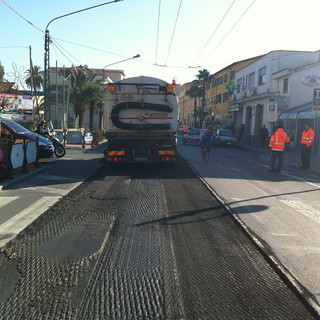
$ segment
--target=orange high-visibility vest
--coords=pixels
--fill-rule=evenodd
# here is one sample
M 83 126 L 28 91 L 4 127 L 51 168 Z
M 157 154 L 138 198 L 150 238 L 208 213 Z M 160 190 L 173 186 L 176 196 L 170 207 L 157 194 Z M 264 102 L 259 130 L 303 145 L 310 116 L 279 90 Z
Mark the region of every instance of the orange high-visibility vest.
M 277 130 L 272 136 L 269 143 L 269 147 L 271 147 L 273 151 L 283 151 L 285 148 L 285 143 L 290 141 L 290 137 L 286 134 L 282 128 L 278 128 Z
M 314 137 L 315 135 L 314 131 L 310 128 L 308 130 L 304 130 L 302 133 L 302 136 L 300 144 L 304 144 L 308 146 L 308 147 L 312 145 L 314 141 Z

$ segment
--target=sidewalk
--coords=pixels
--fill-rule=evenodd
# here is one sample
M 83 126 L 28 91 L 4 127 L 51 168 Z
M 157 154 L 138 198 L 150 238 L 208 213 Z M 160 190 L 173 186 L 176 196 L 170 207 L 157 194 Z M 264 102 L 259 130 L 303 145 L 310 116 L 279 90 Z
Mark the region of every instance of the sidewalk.
M 298 168 L 301 166 L 300 151 L 300 147 L 288 150 L 285 150 L 284 159 L 284 165 L 288 165 L 294 168 Z M 240 142 L 238 143 L 239 147 L 240 147 L 252 150 L 263 153 L 269 154 L 271 158 L 271 150 L 267 147 L 262 148 L 259 143 L 247 142 Z M 320 155 L 318 154 L 319 155 L 312 154 L 311 156 L 311 160 L 310 169 L 308 170 L 303 170 L 306 172 L 310 172 L 315 174 L 320 175 Z
M 35 164 L 29 164 L 25 169 L 25 170 L 22 168 L 18 168 L 14 170 L 12 170 L 10 178 L 6 178 L 1 181 L 0 182 L 0 191 L 4 189 L 5 189 L 5 187 L 13 184 L 22 179 L 27 179 L 31 175 L 44 170 L 45 168 L 46 170 L 45 164 L 45 160 L 40 159 L 39 161 L 39 165 Z M 84 146 L 81 144 L 70 144 L 66 145 L 66 150 L 71 149 L 88 150 L 88 151 L 92 150 L 96 150 L 104 147 L 105 140 L 103 142 L 97 145 L 92 146 L 91 143 L 89 146 L 88 144 Z M 55 159 L 55 156 L 51 157 Z

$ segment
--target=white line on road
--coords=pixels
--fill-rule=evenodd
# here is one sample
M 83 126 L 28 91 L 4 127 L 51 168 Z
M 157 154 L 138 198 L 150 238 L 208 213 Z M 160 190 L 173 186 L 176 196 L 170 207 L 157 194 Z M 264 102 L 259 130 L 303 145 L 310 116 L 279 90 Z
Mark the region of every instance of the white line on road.
M 298 212 L 320 224 L 320 212 L 312 207 L 300 201 L 296 201 L 290 200 L 279 199 L 279 201 L 292 208 Z
M 32 222 L 37 218 L 48 208 L 58 201 L 62 197 L 58 197 L 43 197 L 17 214 L 7 221 L 0 225 L 0 248 L 7 242 L 12 239 Z
M 14 201 L 20 197 L 12 196 L 14 197 L 0 197 L 0 206 L 2 207 L 12 202 L 13 201 Z

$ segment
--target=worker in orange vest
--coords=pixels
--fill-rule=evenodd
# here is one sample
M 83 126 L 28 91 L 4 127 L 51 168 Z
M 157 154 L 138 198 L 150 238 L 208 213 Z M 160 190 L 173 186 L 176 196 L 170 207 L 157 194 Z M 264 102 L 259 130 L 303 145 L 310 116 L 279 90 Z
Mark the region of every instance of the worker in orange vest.
M 279 124 L 277 129 L 275 133 L 271 136 L 270 140 L 269 145 L 272 151 L 271 160 L 271 169 L 269 169 L 269 172 L 281 172 L 283 161 L 283 152 L 285 148 L 285 143 L 289 142 L 290 138 L 287 134 L 283 129 L 283 125 Z
M 315 134 L 310 125 L 311 124 L 305 124 L 305 129 L 302 133 L 301 142 L 300 140 L 301 148 L 301 158 L 302 164 L 301 169 L 309 169 L 311 160 L 311 152 Z

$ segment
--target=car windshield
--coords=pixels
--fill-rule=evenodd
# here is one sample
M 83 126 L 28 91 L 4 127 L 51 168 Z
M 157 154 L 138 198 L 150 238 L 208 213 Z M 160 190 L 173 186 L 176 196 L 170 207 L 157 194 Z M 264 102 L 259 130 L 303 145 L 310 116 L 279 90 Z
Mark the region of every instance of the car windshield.
M 232 131 L 221 131 L 218 133 L 222 136 L 226 136 L 233 137 L 234 135 Z
M 32 134 L 32 132 L 18 123 L 13 121 L 9 121 L 5 119 L 1 119 L 1 121 L 15 133 L 18 134 Z

